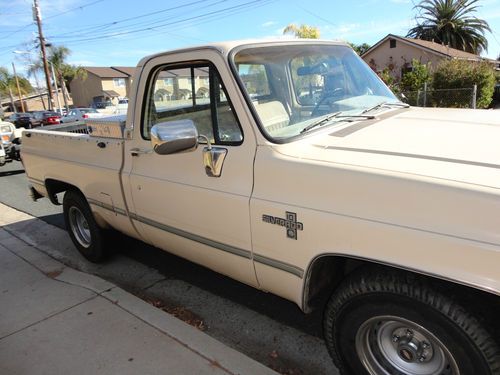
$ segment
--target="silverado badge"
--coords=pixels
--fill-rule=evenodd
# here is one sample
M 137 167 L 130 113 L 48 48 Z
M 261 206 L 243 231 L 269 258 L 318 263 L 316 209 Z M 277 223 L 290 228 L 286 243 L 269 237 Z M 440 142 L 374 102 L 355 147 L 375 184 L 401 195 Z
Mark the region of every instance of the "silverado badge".
M 286 211 L 286 219 L 269 215 L 262 215 L 262 220 L 267 223 L 278 225 L 286 228 L 286 232 L 287 238 L 293 239 L 297 240 L 297 231 L 303 231 L 303 223 L 297 221 L 297 214 L 292 212 Z

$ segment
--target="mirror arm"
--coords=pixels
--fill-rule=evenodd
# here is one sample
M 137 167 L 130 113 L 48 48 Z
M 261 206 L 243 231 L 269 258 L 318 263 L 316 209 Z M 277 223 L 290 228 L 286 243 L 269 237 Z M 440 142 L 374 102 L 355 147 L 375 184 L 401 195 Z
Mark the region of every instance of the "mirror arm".
M 200 139 L 200 138 L 205 141 L 206 141 L 207 145 L 207 150 L 211 150 L 212 148 L 211 144 L 208 138 L 209 137 L 207 137 L 203 135 L 198 135 L 198 139 Z

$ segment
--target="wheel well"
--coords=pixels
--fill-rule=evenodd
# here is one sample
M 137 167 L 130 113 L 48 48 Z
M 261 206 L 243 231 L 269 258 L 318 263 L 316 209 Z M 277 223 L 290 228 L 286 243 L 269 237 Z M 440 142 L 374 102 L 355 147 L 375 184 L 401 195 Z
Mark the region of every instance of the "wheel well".
M 51 179 L 47 179 L 45 182 L 46 189 L 48 193 L 48 197 L 53 204 L 57 205 L 61 205 L 57 197 L 57 194 L 69 190 L 73 190 L 77 191 L 81 193 L 80 189 L 75 186 L 65 182 L 57 180 Z
M 81 195 L 86 201 L 86 197 L 81 190 L 77 187 L 71 184 L 57 180 L 51 179 L 45 180 L 45 184 L 48 194 L 48 196 L 51 202 L 56 205 L 61 205 L 58 199 L 57 194 L 71 190 L 75 191 Z M 106 229 L 111 227 L 107 222 L 102 216 L 91 210 L 91 211 L 99 227 Z
M 379 264 L 372 261 L 341 256 L 326 255 L 316 258 L 309 267 L 305 277 L 303 296 L 303 310 L 307 313 L 319 308 L 323 309 L 333 292 L 339 287 L 343 280 L 355 270 L 362 272 L 404 272 L 413 274 L 417 277 L 424 278 L 442 293 L 451 297 L 473 313 L 478 319 L 486 322 L 487 326 L 495 331 L 495 337 L 500 337 L 500 322 L 497 318 L 500 314 L 499 296 L 475 288 L 450 281 L 393 266 Z

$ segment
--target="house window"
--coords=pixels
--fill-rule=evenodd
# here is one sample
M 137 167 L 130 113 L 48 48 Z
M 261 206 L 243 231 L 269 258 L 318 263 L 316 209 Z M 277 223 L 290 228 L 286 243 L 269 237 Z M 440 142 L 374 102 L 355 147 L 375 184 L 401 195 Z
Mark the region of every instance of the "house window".
M 394 39 L 390 39 L 390 46 L 391 50 L 392 48 L 396 48 L 396 40 Z
M 125 78 L 114 78 L 113 81 L 115 87 L 125 87 Z

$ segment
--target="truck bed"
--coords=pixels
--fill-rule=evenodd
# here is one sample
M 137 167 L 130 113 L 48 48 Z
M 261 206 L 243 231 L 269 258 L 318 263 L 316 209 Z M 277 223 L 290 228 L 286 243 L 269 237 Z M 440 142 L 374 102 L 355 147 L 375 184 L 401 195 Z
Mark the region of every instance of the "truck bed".
M 26 170 L 26 174 L 33 188 L 42 196 L 49 197 L 55 192 L 50 189 L 58 181 L 62 181 L 66 184 L 72 185 L 86 196 L 94 212 L 98 213 L 105 222 L 111 225 L 116 213 L 117 206 L 124 213 L 125 204 L 122 196 L 120 173 L 123 161 L 123 151 L 124 139 L 115 132 L 102 136 L 96 136 L 101 133 L 89 120 L 89 124 L 73 125 L 55 125 L 24 132 L 21 154 Z M 99 207 L 94 207 L 91 202 L 97 202 Z

